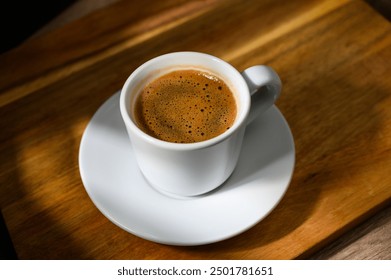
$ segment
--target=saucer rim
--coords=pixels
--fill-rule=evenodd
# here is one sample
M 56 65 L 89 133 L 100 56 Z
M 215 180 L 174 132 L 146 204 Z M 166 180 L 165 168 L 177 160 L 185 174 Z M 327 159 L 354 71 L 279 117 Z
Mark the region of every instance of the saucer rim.
M 255 219 L 253 222 L 242 228 L 222 237 L 218 236 L 215 238 L 201 241 L 179 241 L 165 240 L 165 239 L 150 233 L 144 233 L 133 229 L 127 225 L 120 222 L 111 214 L 109 209 L 106 209 L 91 191 L 91 187 L 87 187 L 88 176 L 83 168 L 83 151 L 86 146 L 87 130 L 91 129 L 90 125 L 100 110 L 109 105 L 109 101 L 119 97 L 120 90 L 106 100 L 96 111 L 88 123 L 84 131 L 80 142 L 78 159 L 79 163 L 79 171 L 84 188 L 95 207 L 111 222 L 120 228 L 140 238 L 161 244 L 177 246 L 193 246 L 206 245 L 226 240 L 241 234 L 253 227 L 268 216 L 280 203 L 287 191 L 292 180 L 296 161 L 296 150 L 293 135 L 288 123 L 281 112 L 275 104 L 268 110 L 274 110 L 277 112 L 278 116 L 284 123 L 284 129 L 290 136 L 289 143 L 292 149 L 290 157 L 291 162 L 289 170 L 284 171 L 285 174 L 289 174 L 289 177 L 278 195 L 279 196 L 270 208 L 260 214 L 258 219 Z M 168 196 L 175 199 L 188 199 L 188 197 L 177 197 L 169 195 Z M 153 188 L 163 196 L 167 196 L 167 195 Z M 143 176 L 141 171 L 139 170 L 144 181 L 146 180 Z M 209 194 L 205 194 L 196 197 L 196 198 L 207 195 Z M 149 185 L 149 183 L 145 181 L 145 183 Z

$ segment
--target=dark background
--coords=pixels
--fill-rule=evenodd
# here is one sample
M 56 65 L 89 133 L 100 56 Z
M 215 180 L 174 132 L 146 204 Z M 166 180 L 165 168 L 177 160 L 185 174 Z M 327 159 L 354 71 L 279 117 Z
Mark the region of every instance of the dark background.
M 17 46 L 48 22 L 55 17 L 68 6 L 75 2 L 75 0 L 11 0 L 1 1 L 0 8 L 0 30 L 1 38 L 0 43 L 0 54 Z

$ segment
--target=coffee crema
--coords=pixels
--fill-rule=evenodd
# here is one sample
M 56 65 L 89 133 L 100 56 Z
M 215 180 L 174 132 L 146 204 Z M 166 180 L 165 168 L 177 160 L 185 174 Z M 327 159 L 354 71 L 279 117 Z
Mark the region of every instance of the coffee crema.
M 161 140 L 177 143 L 191 143 L 203 141 L 213 138 L 223 133 L 233 125 L 237 112 L 236 102 L 233 94 L 227 84 L 219 78 L 207 72 L 196 70 L 176 70 L 157 78 L 145 86 L 137 98 L 134 109 L 134 115 L 139 128 L 151 136 Z

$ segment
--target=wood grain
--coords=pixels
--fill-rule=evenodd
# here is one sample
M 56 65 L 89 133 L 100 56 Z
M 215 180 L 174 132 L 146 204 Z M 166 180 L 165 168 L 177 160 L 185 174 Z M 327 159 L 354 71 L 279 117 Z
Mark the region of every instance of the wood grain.
M 96 12 L 87 19 L 81 19 L 71 23 L 58 32 L 45 36 L 35 38 L 24 45 L 0 57 L 0 64 L 8 67 L 0 67 L 0 74 L 3 78 L 0 82 L 0 106 L 23 96 L 68 76 L 80 70 L 131 47 L 139 44 L 156 35 L 187 21 L 213 7 L 214 0 L 200 2 L 196 1 L 171 0 L 155 5 L 153 0 L 143 2 L 143 7 L 140 8 L 138 3 L 133 1 L 122 1 L 111 6 L 107 9 Z M 23 67 L 16 61 L 24 62 Z M 17 68 L 17 75 L 14 74 Z
M 387 208 L 369 219 L 369 220 L 350 231 L 341 238 L 339 238 L 331 244 L 321 250 L 310 257 L 310 259 L 321 260 L 325 259 L 338 260 L 391 260 L 391 207 L 387 207 Z
M 361 1 L 224 1 L 188 1 L 170 0 L 158 5 L 121 1 L 52 32 L 33 38 L 20 47 L 0 57 L 0 155 L 0 205 L 19 257 L 23 259 L 278 259 L 305 258 L 390 203 L 391 179 L 388 175 L 391 165 L 391 121 L 390 103 L 391 81 L 386 78 L 390 70 L 391 48 L 390 23 Z M 121 87 L 126 78 L 138 65 L 156 55 L 177 50 L 194 50 L 210 53 L 227 60 L 240 70 L 255 64 L 268 64 L 277 70 L 283 81 L 283 93 L 277 104 L 291 126 L 297 150 L 295 172 L 287 194 L 275 210 L 264 220 L 248 231 L 229 240 L 210 245 L 194 247 L 164 246 L 140 239 L 120 229 L 107 220 L 93 205 L 85 192 L 80 179 L 77 160 L 80 138 L 91 116 L 104 101 Z

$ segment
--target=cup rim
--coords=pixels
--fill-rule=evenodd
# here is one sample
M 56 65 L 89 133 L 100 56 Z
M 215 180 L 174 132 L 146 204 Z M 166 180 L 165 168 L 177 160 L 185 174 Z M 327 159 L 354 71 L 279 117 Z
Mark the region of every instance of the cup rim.
M 188 51 L 184 51 L 180 52 L 174 52 L 161 55 L 149 60 L 142 64 L 130 74 L 121 90 L 120 97 L 120 112 L 126 126 L 138 137 L 151 144 L 165 149 L 174 150 L 195 150 L 213 146 L 225 140 L 238 131 L 242 126 L 246 124 L 246 120 L 249 114 L 251 100 L 249 90 L 247 84 L 239 71 L 230 64 L 220 58 L 204 53 Z M 238 84 L 238 88 L 245 89 L 245 93 L 240 92 L 239 94 L 242 95 L 240 105 L 242 108 L 242 113 L 237 116 L 232 127 L 223 133 L 204 141 L 189 143 L 177 143 L 161 140 L 146 133 L 138 127 L 129 114 L 127 109 L 126 98 L 130 93 L 128 90 L 129 86 L 138 75 L 146 68 L 153 64 L 158 63 L 160 61 L 174 57 L 181 57 L 179 56 L 186 57 L 184 56 L 202 57 L 216 62 L 238 77 L 233 83 Z

